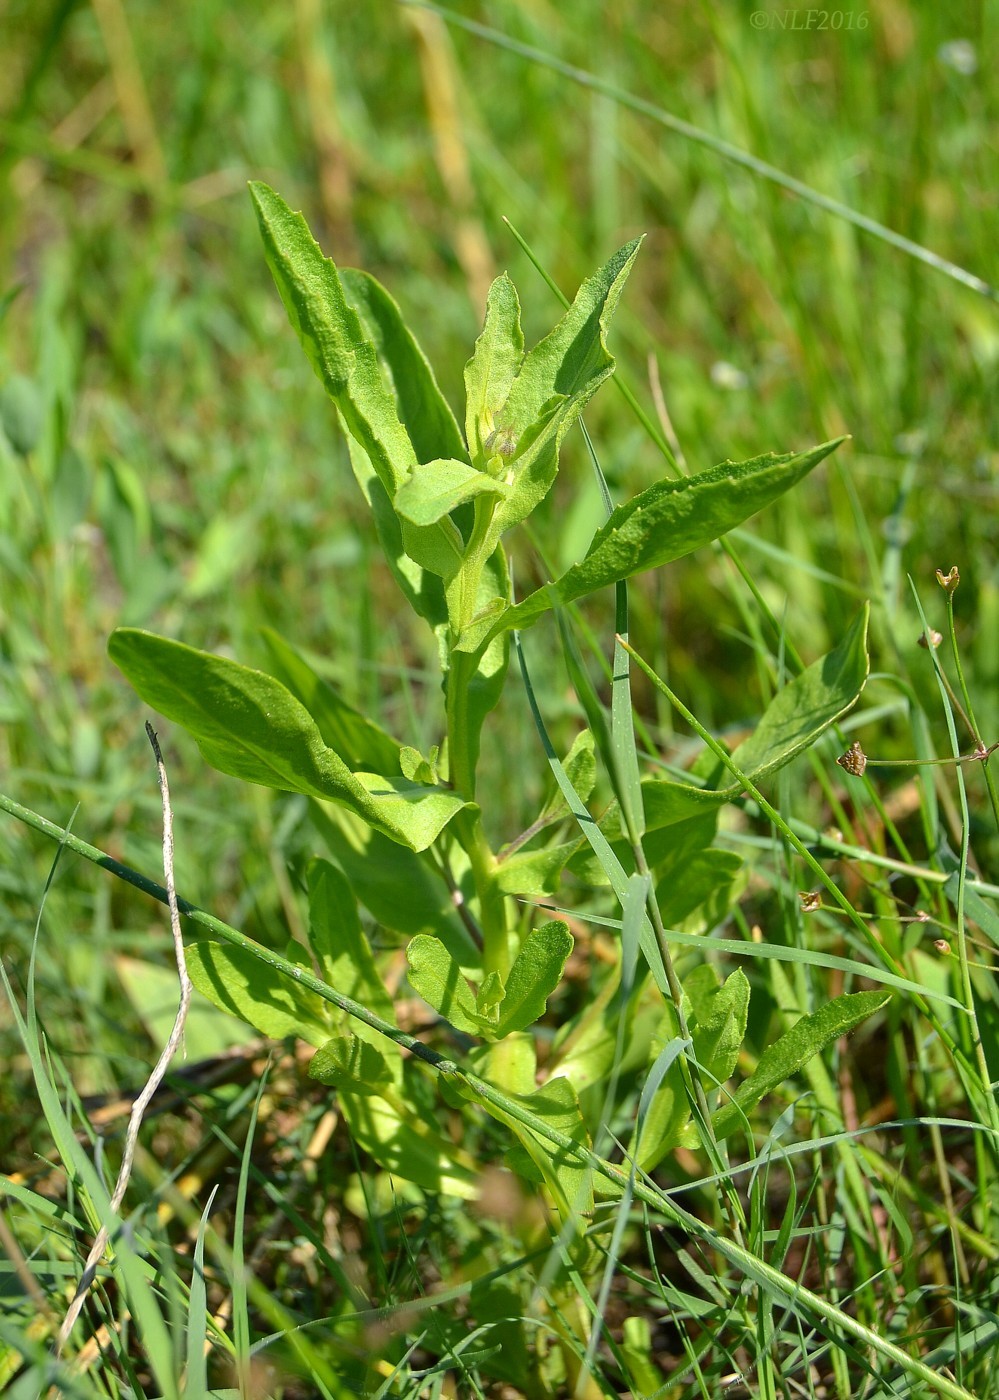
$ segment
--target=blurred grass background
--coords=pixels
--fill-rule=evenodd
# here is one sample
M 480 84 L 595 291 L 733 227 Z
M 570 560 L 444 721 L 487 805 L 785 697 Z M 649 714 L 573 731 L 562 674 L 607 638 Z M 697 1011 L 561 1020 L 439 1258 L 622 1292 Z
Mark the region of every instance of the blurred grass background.
M 625 239 L 645 233 L 645 247 L 612 330 L 619 370 L 653 418 L 663 400 L 690 469 L 852 434 L 826 468 L 754 525 L 742 552 L 757 584 L 807 661 L 835 644 L 863 595 L 874 599 L 874 668 L 907 677 L 945 735 L 906 574 L 916 579 L 932 624 L 943 620 L 933 569 L 960 565 L 959 632 L 986 741 L 999 723 L 999 572 L 995 553 L 997 308 L 986 298 L 544 65 L 421 7 L 312 1 L 253 6 L 108 0 L 9 0 L 2 17 L 0 81 L 0 383 L 8 432 L 0 441 L 0 771 L 5 790 L 76 832 L 154 876 L 160 865 L 159 801 L 139 703 L 104 656 L 107 633 L 127 622 L 263 664 L 263 624 L 323 657 L 347 696 L 423 749 L 439 739 L 439 706 L 429 642 L 398 609 L 329 407 L 288 326 L 263 261 L 244 182 L 262 177 L 304 212 L 327 253 L 375 273 L 398 299 L 455 409 L 490 277 L 507 268 L 520 289 L 529 343 L 557 319 L 556 303 L 502 220 L 509 218 L 568 294 Z M 755 26 L 751 4 L 658 5 L 491 0 L 455 12 L 582 69 L 751 153 L 988 280 L 997 278 L 997 84 L 987 4 L 849 6 L 854 26 L 820 32 Z M 167 961 L 166 923 L 159 909 L 75 860 L 61 870 L 45 910 L 38 1004 L 81 1093 L 108 1092 L 143 1079 L 150 1047 L 115 969 L 118 955 Z M 282 943 L 296 914 L 288 866 L 311 847 L 300 803 L 216 777 L 182 735 L 164 735 L 176 804 L 178 888 L 264 942 Z M 710 726 L 737 726 L 760 709 L 752 606 L 738 605 L 725 558 L 706 551 L 633 588 L 633 639 Z M 535 813 L 543 766 L 518 688 L 512 684 L 485 737 L 494 837 L 510 839 Z M 0 823 L 0 943 L 21 976 L 52 849 L 7 818 Z M 602 465 L 619 499 L 664 474 L 664 461 L 610 386 L 586 414 Z M 556 563 L 578 558 L 601 514 L 581 440 L 573 434 L 556 489 L 535 524 Z M 14 1068 L 0 1090 L 0 1137 L 26 1144 L 35 1113 L 6 1023 L 0 1025 Z M 564 673 L 539 644 L 534 663 L 552 726 L 569 742 L 574 712 Z M 884 757 L 913 750 L 889 717 L 876 740 Z M 526 543 L 517 560 L 521 590 L 541 569 Z M 590 614 L 609 639 L 611 611 Z M 669 723 L 641 691 L 650 722 Z

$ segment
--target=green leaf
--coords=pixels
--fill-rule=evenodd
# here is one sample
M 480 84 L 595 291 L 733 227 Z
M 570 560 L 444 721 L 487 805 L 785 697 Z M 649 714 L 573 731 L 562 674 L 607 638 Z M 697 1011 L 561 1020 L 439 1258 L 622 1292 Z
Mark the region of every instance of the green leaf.
M 553 330 L 524 357 L 506 399 L 493 417 L 497 440 L 508 445 L 501 455 L 508 461 L 506 477 L 513 487 L 508 497 L 498 505 L 492 524 L 491 542 L 530 514 L 549 491 L 557 471 L 561 440 L 601 383 L 613 372 L 614 362 L 605 345 L 606 331 L 642 241 L 634 240 L 616 252 L 604 267 L 582 284 L 571 307 Z M 506 325 L 510 324 L 510 309 L 506 311 Z
M 491 1030 L 489 1020 L 479 1014 L 474 996 L 457 962 L 438 938 L 427 935 L 417 935 L 408 945 L 409 980 L 415 991 L 457 1030 L 478 1036 Z
M 399 417 L 406 429 L 418 461 L 425 464 L 439 458 L 465 458 L 466 449 L 453 414 L 438 386 L 429 362 L 403 319 L 398 305 L 385 288 L 366 272 L 348 268 L 339 271 L 345 297 L 357 315 L 368 340 L 373 344 L 383 371 L 387 370 Z
M 470 635 L 467 628 L 449 657 L 450 669 L 447 679 L 448 695 L 454 694 L 455 702 L 448 734 L 450 771 L 474 775 L 477 767 L 481 732 L 485 719 L 498 702 L 503 690 L 509 659 L 509 638 L 502 634 L 484 643 L 490 625 L 487 621 L 476 647 L 466 646 Z M 510 599 L 510 582 L 506 557 L 503 548 L 498 546 L 487 560 L 479 576 L 475 602 L 476 613 L 482 615 L 498 604 L 502 613 Z M 464 611 L 464 599 L 459 595 L 453 599 L 451 612 L 460 617 Z M 464 582 L 458 578 L 455 588 Z M 475 631 L 474 617 L 471 632 Z
M 489 291 L 483 330 L 476 343 L 472 357 L 465 366 L 466 412 L 466 437 L 471 458 L 477 469 L 484 470 L 494 457 L 503 455 L 504 442 L 497 442 L 495 416 L 507 399 L 512 383 L 523 360 L 524 343 L 520 320 L 520 307 L 516 289 L 505 272 L 494 281 Z
M 331 682 L 319 676 L 300 652 L 271 628 L 263 628 L 262 636 L 267 648 L 271 672 L 302 704 L 314 720 L 325 743 L 339 755 L 350 769 L 394 775 L 401 773 L 400 744 L 370 719 L 345 701 Z
M 869 669 L 867 638 L 869 605 L 864 606 L 838 647 L 807 668 L 777 693 L 753 734 L 732 753 L 732 761 L 755 786 L 811 746 L 818 737 L 853 706 L 864 689 Z M 728 768 L 715 758 L 709 786 L 702 788 L 666 780 L 649 780 L 642 784 L 649 831 L 682 821 L 695 814 L 704 814 L 740 796 L 744 790 L 742 781 L 732 781 Z M 655 684 L 656 678 L 649 668 L 640 663 Z M 724 779 L 730 780 L 725 787 L 716 786 Z
M 492 1102 L 481 1098 L 470 1088 L 466 1096 L 480 1103 L 490 1115 L 510 1128 L 539 1171 L 555 1197 L 563 1223 L 567 1223 L 591 1215 L 593 1208 L 593 1172 L 547 1140 L 536 1135 L 527 1125 Z M 507 1097 L 576 1143 L 589 1148 L 591 1144 L 574 1087 L 567 1078 L 559 1074 L 528 1095 L 508 1093 Z
M 267 185 L 253 181 L 250 186 L 268 263 L 291 322 L 316 373 L 336 406 L 346 433 L 367 460 L 390 502 L 419 459 L 400 414 L 400 403 L 388 364 L 383 362 L 356 309 L 349 302 L 336 267 L 321 251 L 301 213 L 296 213 Z M 461 536 L 449 519 L 423 529 L 404 523 L 399 534 L 406 554 L 419 566 L 445 579 L 454 576 L 461 563 Z M 400 378 L 407 384 L 406 373 L 421 357 L 410 336 L 406 349 L 385 328 L 393 307 L 399 327 L 402 321 L 388 293 L 378 296 L 363 276 L 352 281 L 352 289 L 383 349 L 387 346 L 400 366 Z M 440 430 L 441 416 L 438 410 L 433 437 Z M 424 362 L 423 388 L 429 372 Z M 463 453 L 459 437 L 454 447 Z
M 371 1011 L 390 1023 L 395 1024 L 393 1002 L 378 972 L 372 952 L 359 920 L 354 894 L 345 875 L 328 861 L 316 859 L 310 863 L 307 876 L 309 899 L 309 942 L 322 979 L 339 992 L 363 1004 Z
M 322 1083 L 359 1095 L 381 1094 L 394 1080 L 388 1056 L 375 1045 L 352 1034 L 330 1037 L 320 1045 L 307 1068 L 309 1077 Z
M 691 1005 L 691 1034 L 695 1058 L 703 1069 L 721 1083 L 728 1079 L 735 1069 L 746 1032 L 750 994 L 750 984 L 744 972 L 736 968 L 721 985 L 713 965 L 705 963 L 695 969 L 684 978 L 683 989 Z
M 391 495 L 379 479 L 368 456 L 354 439 L 348 436 L 348 451 L 354 475 L 371 510 L 380 544 L 388 565 L 398 585 L 415 613 L 425 619 L 440 639 L 449 626 L 444 588 L 441 577 L 421 567 L 406 552 L 403 537 L 403 523 L 395 512 Z
M 345 874 L 357 898 L 384 929 L 406 937 L 433 931 L 465 969 L 479 968 L 481 956 L 457 914 L 447 884 L 427 859 L 389 840 L 342 809 L 330 809 L 317 803 L 311 805 L 312 820 L 332 856 Z
M 6 379 L 0 387 L 0 425 L 11 446 L 18 455 L 26 457 L 34 450 L 40 440 L 44 423 L 44 406 L 41 393 L 35 381 L 19 374 L 15 374 Z
M 565 923 L 551 921 L 527 933 L 506 980 L 506 994 L 501 1004 L 496 1034 L 501 1037 L 513 1031 L 525 1031 L 545 1014 L 548 999 L 561 980 L 566 961 L 573 948 L 573 940 Z
M 258 784 L 340 803 L 396 841 L 417 851 L 427 848 L 464 803 L 447 791 L 410 784 L 403 778 L 353 772 L 324 741 L 315 722 L 298 700 L 276 679 L 237 663 L 140 630 L 123 628 L 112 634 L 108 652 L 146 703 L 193 734 L 205 759 L 220 771 Z
M 730 888 L 742 866 L 742 860 L 736 853 L 714 848 L 710 848 L 693 854 L 676 877 L 673 873 L 657 882 L 655 892 L 662 922 L 667 929 L 678 926 L 712 896 L 717 897 Z
M 487 974 L 478 990 L 475 1000 L 476 1013 L 493 1027 L 497 1024 L 499 1007 L 505 995 L 505 991 L 502 979 L 498 971 L 492 970 Z
M 869 605 L 865 604 L 838 646 L 778 691 L 753 734 L 732 752 L 732 762 L 756 782 L 783 766 L 812 745 L 818 736 L 851 708 L 864 688 L 869 671 L 867 640 Z
M 240 947 L 199 939 L 185 948 L 188 972 L 195 987 L 215 1005 L 244 1020 L 262 1034 L 278 1040 L 294 1035 L 317 1046 L 329 1039 L 330 1027 L 325 1002 L 315 993 L 280 973 Z
M 293 212 L 281 197 L 262 182 L 251 182 L 250 188 L 265 249 L 265 256 L 290 320 L 315 371 L 338 408 L 348 433 L 361 445 L 391 497 L 416 461 L 415 449 L 400 418 L 394 394 L 371 340 L 366 336 L 356 311 L 347 301 L 335 264 L 322 253 L 301 213 Z
M 413 1182 L 429 1192 L 450 1194 L 463 1199 L 474 1199 L 480 1194 L 479 1173 L 459 1159 L 463 1154 L 447 1139 L 436 1133 L 422 1120 L 406 1117 L 393 1105 L 378 1096 L 353 1094 L 348 1091 L 338 1093 L 338 1101 L 355 1142 L 384 1169 L 403 1180 Z
M 580 841 L 575 840 L 533 851 L 520 851 L 507 858 L 501 858 L 496 866 L 495 876 L 498 888 L 505 894 L 516 895 L 533 895 L 554 893 L 560 882 L 561 873 L 569 860 L 579 849 Z
M 399 515 L 417 526 L 430 526 L 439 521 L 459 506 L 478 496 L 489 495 L 500 497 L 508 494 L 509 488 L 505 483 L 457 460 L 436 460 L 416 467 L 396 493 L 394 504 Z
M 583 729 L 575 738 L 563 762 L 565 774 L 582 802 L 587 801 L 593 790 L 596 780 L 595 740 L 591 729 Z M 541 813 L 541 820 L 547 821 L 568 816 L 569 810 L 563 793 L 557 787 Z
M 891 995 L 882 990 L 839 995 L 814 1013 L 805 1016 L 763 1052 L 754 1073 L 740 1085 L 731 1101 L 725 1103 L 713 1117 L 715 1138 L 722 1139 L 741 1126 L 745 1117 L 763 1098 L 786 1082 L 811 1058 L 831 1042 L 848 1033 L 891 1001 Z
M 153 963 L 149 959 L 117 955 L 112 962 L 127 998 L 154 1044 L 164 1044 L 168 1038 L 177 1014 L 178 980 L 175 967 Z M 239 1045 L 244 1046 L 255 1037 L 252 1030 L 234 1020 L 231 1013 L 209 1004 L 200 995 L 191 1002 L 184 1028 L 184 1049 L 192 1063 L 216 1057 Z
M 673 561 L 714 540 L 752 516 L 797 483 L 845 439 L 839 438 L 802 453 L 777 455 L 770 453 L 740 464 L 727 462 L 692 477 L 663 479 L 616 509 L 595 536 L 583 560 L 569 569 L 555 582 L 543 587 L 517 605 L 502 619 L 503 628 L 525 628 L 551 607 L 568 604 L 603 587 Z

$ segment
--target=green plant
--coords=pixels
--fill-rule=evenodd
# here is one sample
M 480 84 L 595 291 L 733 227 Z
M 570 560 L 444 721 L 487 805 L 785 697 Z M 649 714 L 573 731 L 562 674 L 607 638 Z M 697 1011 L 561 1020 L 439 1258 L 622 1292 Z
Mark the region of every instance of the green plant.
M 481 730 L 507 678 L 510 636 L 576 601 L 610 584 L 618 586 L 618 631 L 626 632 L 626 580 L 715 540 L 796 484 L 837 446 L 835 440 L 806 452 L 766 456 L 656 483 L 612 512 L 579 562 L 515 603 L 503 537 L 532 513 L 553 486 L 563 437 L 614 366 L 605 335 L 640 245 L 629 243 L 583 285 L 559 324 L 525 354 L 516 290 L 504 275 L 491 286 L 484 327 L 465 372 L 466 410 L 463 436 L 395 302 L 371 276 L 338 269 L 322 255 L 303 220 L 264 184 L 251 188 L 269 265 L 298 337 L 336 409 L 389 566 L 408 604 L 436 636 L 444 697 L 442 743 L 423 755 L 352 708 L 284 638 L 269 632 L 270 675 L 137 629 L 116 630 L 109 653 L 147 703 L 191 732 L 208 762 L 224 773 L 307 797 L 330 856 L 309 869 L 309 947 L 290 943 L 284 977 L 245 946 L 201 940 L 188 948 L 190 975 L 203 994 L 271 1036 L 298 1035 L 318 1047 L 309 1073 L 333 1087 L 357 1143 L 387 1170 L 426 1189 L 473 1197 L 480 1188 L 476 1162 L 434 1127 L 431 1091 L 416 1064 L 385 1051 L 395 1012 L 359 917 L 360 904 L 385 933 L 405 941 L 410 985 L 459 1033 L 479 1041 L 458 1065 L 436 1056 L 448 1102 L 477 1102 L 513 1132 L 519 1144 L 507 1160 L 528 1182 L 547 1188 L 566 1241 L 583 1236 L 600 1194 L 617 1194 L 619 1172 L 593 1168 L 592 1147 L 623 1075 L 646 1084 L 630 1152 L 635 1167 L 646 1171 L 674 1147 L 702 1145 L 720 1165 L 721 1143 L 759 1102 L 821 1049 L 887 1003 L 885 990 L 841 995 L 785 1032 L 731 1097 L 718 1095 L 737 1065 L 749 1011 L 749 983 L 739 970 L 722 983 L 707 961 L 679 981 L 670 951 L 670 928 L 699 914 L 704 928 L 723 916 L 738 878 L 740 859 L 713 845 L 719 809 L 802 753 L 857 700 L 867 677 L 866 609 L 836 648 L 780 689 L 755 732 L 730 756 L 736 783 L 711 751 L 682 779 L 640 774 L 629 696 L 627 654 L 618 638 L 610 720 L 576 662 L 573 678 L 590 720 L 563 763 L 548 753 L 560 791 L 523 838 L 496 852 L 487 841 L 476 779 Z M 624 933 L 616 971 L 558 1033 L 541 1074 L 532 1031 L 558 987 L 573 943 L 564 921 L 532 922 L 513 901 L 551 896 L 566 872 L 612 887 L 622 906 Z M 617 801 L 596 822 L 584 806 L 593 784 L 597 750 L 611 777 Z M 729 1190 L 727 1207 L 738 1244 L 740 1205 Z M 346 1011 L 344 997 L 368 1009 L 364 1020 Z M 884 982 L 907 985 L 897 974 L 871 969 Z

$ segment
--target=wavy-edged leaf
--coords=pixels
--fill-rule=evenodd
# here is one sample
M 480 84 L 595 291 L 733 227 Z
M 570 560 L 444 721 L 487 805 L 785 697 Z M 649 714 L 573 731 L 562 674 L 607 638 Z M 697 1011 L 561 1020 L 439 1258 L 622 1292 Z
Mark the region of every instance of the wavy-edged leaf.
M 550 921 L 527 933 L 506 980 L 506 992 L 501 1003 L 496 1033 L 500 1038 L 511 1032 L 526 1030 L 544 1015 L 548 999 L 560 982 L 566 962 L 574 944 L 566 924 L 559 921 Z
M 746 1032 L 750 997 L 750 983 L 742 969 L 735 969 L 721 984 L 714 966 L 705 963 L 691 971 L 684 980 L 683 990 L 690 1003 L 691 1013 L 690 1021 L 694 1055 L 700 1067 L 721 1084 L 734 1072 Z
M 475 466 L 484 471 L 493 456 L 502 456 L 506 442 L 498 440 L 495 417 L 509 395 L 510 388 L 523 360 L 524 342 L 520 318 L 520 307 L 516 289 L 505 272 L 494 280 L 489 291 L 483 328 L 464 373 L 466 396 L 466 435 L 470 456 Z
M 767 1095 L 782 1085 L 827 1044 L 847 1034 L 889 1003 L 892 994 L 881 991 L 866 991 L 840 995 L 825 1004 L 817 1011 L 801 1018 L 760 1056 L 755 1072 L 738 1087 L 732 1099 L 719 1108 L 712 1121 L 715 1137 L 720 1140 L 741 1126 L 746 1115 Z
M 572 305 L 554 329 L 525 356 L 511 384 L 507 398 L 494 415 L 494 431 L 503 448 L 501 455 L 508 463 L 507 477 L 512 487 L 509 496 L 498 505 L 492 524 L 491 540 L 498 540 L 501 534 L 529 516 L 548 492 L 557 472 L 560 441 L 601 383 L 613 372 L 614 361 L 605 344 L 606 331 L 642 242 L 636 239 L 618 250 L 602 268 L 582 284 Z
M 111 636 L 108 653 L 146 703 L 193 734 L 205 759 L 221 772 L 266 786 L 338 802 L 394 840 L 415 850 L 424 850 L 465 803 L 451 792 L 407 783 L 406 779 L 361 772 L 355 774 L 324 741 L 314 720 L 290 691 L 274 678 L 234 662 L 137 629 L 120 628 Z
M 594 537 L 583 560 L 518 604 L 502 620 L 503 628 L 524 628 L 553 606 L 564 605 L 608 585 L 676 560 L 731 530 L 790 489 L 846 439 L 841 437 L 801 453 L 763 455 L 739 464 L 727 462 L 691 477 L 662 479 L 616 509 Z

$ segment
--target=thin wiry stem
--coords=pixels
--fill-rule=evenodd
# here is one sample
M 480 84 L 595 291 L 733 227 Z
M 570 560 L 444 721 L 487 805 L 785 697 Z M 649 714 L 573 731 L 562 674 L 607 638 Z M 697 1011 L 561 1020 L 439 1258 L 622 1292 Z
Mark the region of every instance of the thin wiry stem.
M 193 988 L 187 971 L 174 876 L 174 849 L 172 812 L 165 766 L 157 736 L 148 721 L 145 727 L 154 753 L 162 802 L 163 824 L 163 862 L 173 943 L 180 984 L 180 1002 L 171 1032 L 144 1088 L 133 1104 L 125 1137 L 123 1155 L 115 1188 L 110 1203 L 110 1214 L 117 1214 L 124 1198 L 130 1178 L 138 1136 L 145 1111 L 160 1086 L 170 1062 L 181 1045 Z M 110 1232 L 106 1223 L 100 1229 L 88 1256 L 77 1289 L 58 1334 L 57 1354 L 61 1351 L 77 1320 L 96 1275 L 98 1264 L 109 1241 Z

